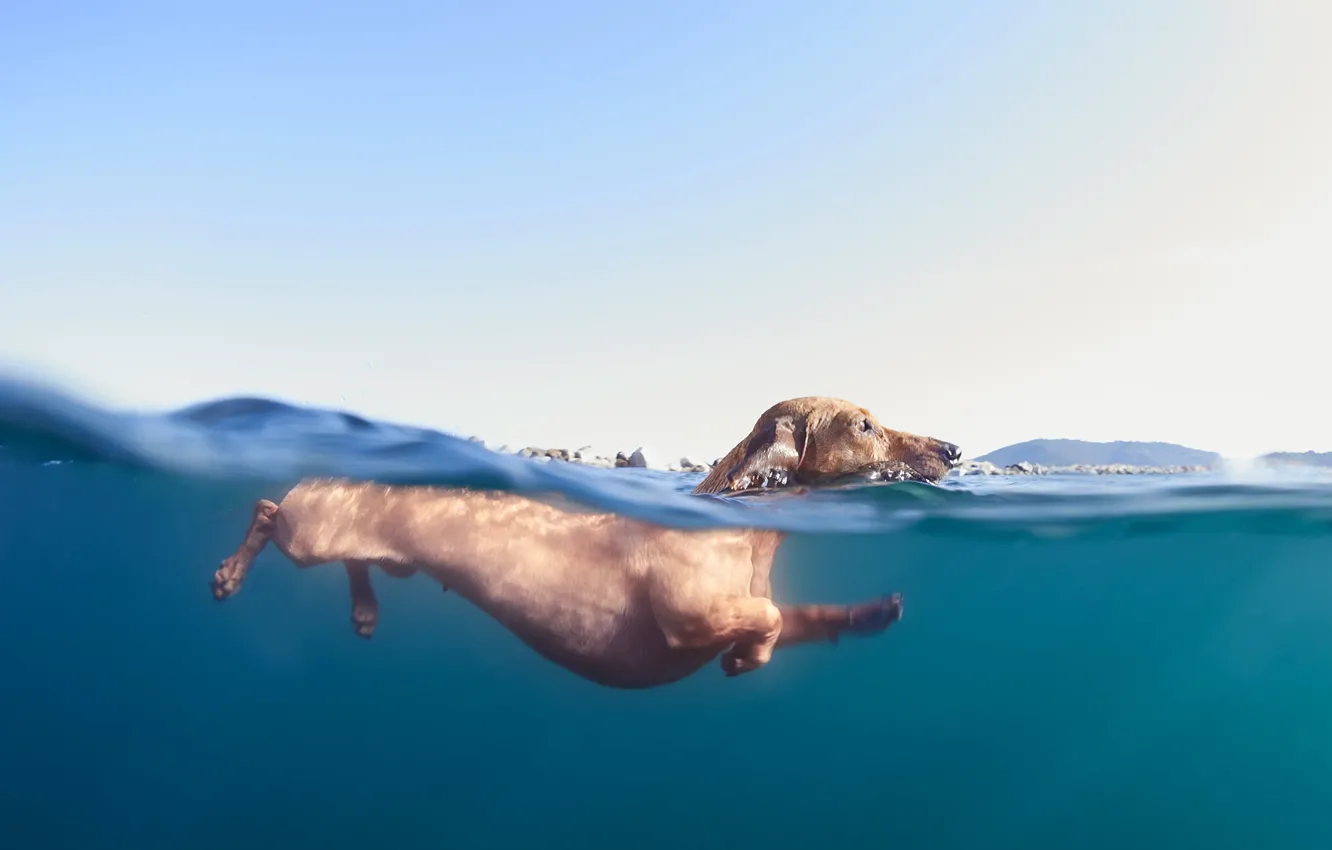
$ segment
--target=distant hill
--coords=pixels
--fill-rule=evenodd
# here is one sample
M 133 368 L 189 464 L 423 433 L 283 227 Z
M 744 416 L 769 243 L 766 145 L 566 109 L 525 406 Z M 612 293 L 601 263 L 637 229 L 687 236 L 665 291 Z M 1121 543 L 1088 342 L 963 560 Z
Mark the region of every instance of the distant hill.
M 1291 452 L 1275 452 L 1262 456 L 1261 460 L 1270 464 L 1280 464 L 1325 467 L 1332 467 L 1332 452 L 1325 452 L 1321 453 L 1310 451 L 1301 453 Z
M 1036 439 L 1000 448 L 975 460 L 1006 466 L 1024 462 L 1053 466 L 1126 464 L 1136 466 L 1208 466 L 1220 464 L 1221 458 L 1219 454 L 1168 443 L 1123 441 L 1107 442 L 1095 442 L 1067 439 Z

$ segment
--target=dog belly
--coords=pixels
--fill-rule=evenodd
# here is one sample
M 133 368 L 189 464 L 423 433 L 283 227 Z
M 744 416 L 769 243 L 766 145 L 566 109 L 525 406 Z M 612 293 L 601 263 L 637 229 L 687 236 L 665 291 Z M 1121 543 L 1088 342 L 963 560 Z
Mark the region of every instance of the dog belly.
M 689 676 L 719 654 L 720 649 L 676 650 L 669 646 L 647 604 L 633 605 L 619 611 L 587 609 L 561 610 L 556 606 L 544 607 L 538 611 L 522 606 L 516 609 L 490 600 L 473 600 L 476 604 L 541 657 L 597 684 L 615 688 L 642 689 L 671 683 Z
M 719 654 L 720 650 L 673 650 L 663 644 L 659 647 L 631 647 L 621 646 L 610 652 L 589 652 L 579 648 L 557 645 L 541 639 L 531 639 L 514 630 L 515 635 L 526 645 L 544 658 L 579 676 L 599 685 L 621 689 L 645 689 L 674 683 L 696 672 Z

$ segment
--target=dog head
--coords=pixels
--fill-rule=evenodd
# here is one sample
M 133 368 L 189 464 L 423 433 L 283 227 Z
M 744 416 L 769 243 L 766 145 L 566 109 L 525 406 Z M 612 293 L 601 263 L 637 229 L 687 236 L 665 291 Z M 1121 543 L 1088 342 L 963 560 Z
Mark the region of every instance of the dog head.
M 805 397 L 780 402 L 763 413 L 748 436 L 733 448 L 695 489 L 695 493 L 710 494 L 802 484 L 817 484 L 850 477 L 873 480 L 936 482 L 959 462 L 961 455 L 957 446 L 940 440 L 884 428 L 868 410 L 841 399 L 822 397 Z

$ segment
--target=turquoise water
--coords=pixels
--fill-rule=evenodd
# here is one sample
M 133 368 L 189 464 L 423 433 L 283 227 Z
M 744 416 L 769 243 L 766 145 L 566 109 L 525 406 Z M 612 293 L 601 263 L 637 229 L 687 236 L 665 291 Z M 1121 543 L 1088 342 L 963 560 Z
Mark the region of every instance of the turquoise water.
M 1217 474 L 1167 478 L 959 479 L 937 487 L 886 485 L 746 503 L 686 495 L 697 477 L 581 468 L 495 456 L 465 441 L 310 409 L 249 405 L 160 418 L 107 411 L 46 388 L 3 381 L 0 393 L 0 846 L 7 848 L 334 848 L 397 847 L 692 848 L 859 846 L 906 848 L 1332 848 L 1332 495 L 1329 479 Z M 674 686 L 636 693 L 602 689 L 547 663 L 462 600 L 424 579 L 377 582 L 382 620 L 371 642 L 352 635 L 341 568 L 296 569 L 268 549 L 234 601 L 214 603 L 207 579 L 243 533 L 253 498 L 271 496 L 309 472 L 562 493 L 605 508 L 678 525 L 750 524 L 794 530 L 774 569 L 779 600 L 853 602 L 893 590 L 906 594 L 906 617 L 881 637 L 782 651 L 764 671 L 731 680 L 713 666 Z

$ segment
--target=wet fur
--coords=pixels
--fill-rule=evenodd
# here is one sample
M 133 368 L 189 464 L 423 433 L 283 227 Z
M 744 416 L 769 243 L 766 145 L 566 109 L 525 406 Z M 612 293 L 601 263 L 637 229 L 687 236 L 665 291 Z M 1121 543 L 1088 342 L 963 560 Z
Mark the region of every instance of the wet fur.
M 769 574 L 783 533 L 756 529 L 674 530 L 613 514 L 570 511 L 517 494 L 444 488 L 395 486 L 311 478 L 292 487 L 280 504 L 260 499 L 240 547 L 214 574 L 211 588 L 219 601 L 238 593 L 259 552 L 270 542 L 301 568 L 342 561 L 348 577 L 353 627 L 360 636 L 370 638 L 378 624 L 378 602 L 370 579 L 373 566 L 398 579 L 421 572 L 485 611 L 541 656 L 595 683 L 618 688 L 647 688 L 679 681 L 721 654 L 721 668 L 731 677 L 760 668 L 778 647 L 882 632 L 902 615 L 900 594 L 856 605 L 774 605 Z M 796 399 L 768 410 L 751 433 L 695 492 L 738 491 L 760 479 L 771 482 L 784 475 L 792 483 L 903 463 L 922 479 L 935 462 L 925 457 L 886 458 L 884 447 L 869 438 L 847 441 L 834 430 L 868 413 L 836 399 Z M 940 456 L 955 456 L 956 449 L 938 441 L 917 444 Z
M 870 411 L 845 400 L 827 397 L 802 397 L 779 402 L 761 415 L 749 434 L 728 452 L 693 491 L 700 494 L 733 493 L 750 489 L 818 484 L 855 476 L 872 479 L 938 481 L 955 465 L 961 455 L 955 444 L 883 427 Z

